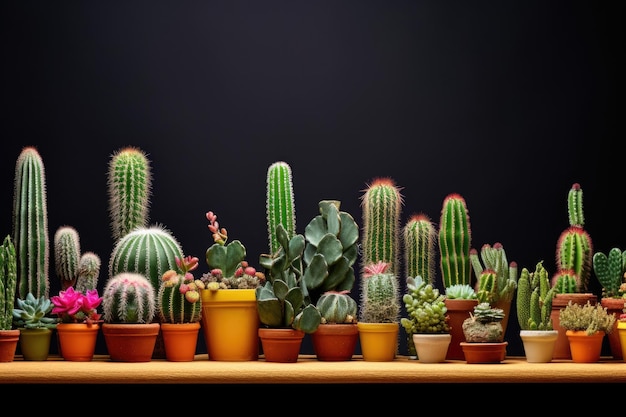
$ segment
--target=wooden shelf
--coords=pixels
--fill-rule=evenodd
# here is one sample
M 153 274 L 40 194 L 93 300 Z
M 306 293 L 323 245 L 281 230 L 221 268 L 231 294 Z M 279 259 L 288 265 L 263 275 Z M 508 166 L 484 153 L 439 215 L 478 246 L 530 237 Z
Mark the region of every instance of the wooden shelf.
M 626 362 L 608 358 L 592 364 L 581 364 L 566 360 L 555 360 L 550 363 L 533 364 L 520 357 L 509 357 L 500 364 L 468 364 L 463 361 L 449 361 L 438 364 L 424 364 L 406 357 L 399 357 L 390 362 L 368 362 L 355 355 L 351 361 L 341 362 L 323 362 L 310 355 L 301 355 L 297 363 L 287 364 L 265 362 L 262 358 L 257 361 L 239 362 L 209 361 L 206 354 L 200 354 L 191 362 L 171 362 L 161 360 L 139 363 L 112 362 L 107 355 L 99 355 L 89 362 L 71 362 L 52 355 L 47 361 L 25 361 L 18 355 L 13 362 L 0 363 L 0 383 L 45 383 L 49 384 L 78 383 L 166 383 L 245 384 L 360 383 L 468 383 L 473 382 L 496 383 L 528 383 L 533 382 L 552 383 L 573 382 L 626 383 Z

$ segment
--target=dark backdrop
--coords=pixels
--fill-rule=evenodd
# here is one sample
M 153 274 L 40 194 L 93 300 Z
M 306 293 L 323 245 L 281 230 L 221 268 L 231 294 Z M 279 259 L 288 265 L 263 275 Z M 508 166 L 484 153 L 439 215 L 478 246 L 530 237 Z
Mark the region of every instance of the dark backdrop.
M 598 251 L 624 246 L 624 166 L 617 153 L 624 136 L 624 2 L 531 2 L 351 1 L 151 1 L 61 2 L 5 1 L 0 6 L 2 57 L 2 142 L 0 182 L 5 187 L 0 212 L 0 232 L 10 233 L 15 159 L 24 145 L 37 146 L 46 166 L 50 237 L 61 224 L 74 225 L 81 235 L 81 250 L 92 250 L 104 259 L 99 288 L 103 288 L 112 241 L 107 210 L 106 169 L 111 153 L 126 145 L 138 146 L 149 154 L 155 179 L 149 219 L 172 230 L 186 253 L 201 257 L 212 242 L 203 213 L 214 210 L 232 238 L 241 239 L 253 264 L 267 249 L 265 210 L 265 177 L 268 166 L 279 159 L 289 162 L 293 170 L 298 233 L 316 213 L 320 199 L 339 199 L 361 226 L 360 196 L 367 182 L 378 176 L 391 176 L 404 192 L 403 224 L 412 213 L 423 211 L 437 221 L 445 195 L 456 191 L 466 198 L 471 217 L 474 247 L 502 241 L 509 258 L 530 269 L 541 259 L 553 273 L 556 239 L 568 224 L 566 197 L 571 184 L 579 181 L 584 191 L 586 226 Z M 507 333 L 510 354 L 523 354 L 514 315 Z M 51 294 L 60 289 L 51 261 Z

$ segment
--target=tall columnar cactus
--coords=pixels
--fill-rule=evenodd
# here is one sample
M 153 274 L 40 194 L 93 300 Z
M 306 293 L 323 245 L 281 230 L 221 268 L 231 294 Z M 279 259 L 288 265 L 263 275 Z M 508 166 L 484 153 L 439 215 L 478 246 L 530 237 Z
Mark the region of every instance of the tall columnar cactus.
M 74 227 L 65 225 L 58 228 L 54 236 L 54 257 L 56 274 L 60 281 L 62 290 L 65 290 L 72 285 L 74 288 L 78 277 L 78 273 L 81 254 L 80 240 L 78 232 Z
M 374 264 L 366 265 L 362 274 L 360 314 L 359 321 L 371 323 L 395 323 L 399 322 L 400 307 L 400 298 L 399 285 L 397 277 L 394 273 L 388 272 L 388 264 L 383 262 L 379 262 Z
M 400 227 L 400 219 L 403 203 L 403 197 L 400 189 L 391 178 L 375 178 L 366 188 L 361 198 L 363 225 L 362 254 L 361 262 L 363 267 L 380 262 L 388 263 L 388 273 L 399 274 L 400 248 L 399 249 L 401 232 Z
M 469 256 L 471 244 L 471 232 L 469 215 L 465 199 L 457 193 L 451 193 L 444 199 L 440 219 L 438 237 L 440 256 L 440 266 L 443 284 L 446 289 L 454 285 L 472 285 L 472 280 L 471 262 Z
M 45 169 L 40 153 L 33 147 L 24 147 L 16 162 L 14 184 L 13 213 L 13 242 L 16 248 L 18 289 L 19 298 L 25 299 L 28 293 L 32 293 L 36 298 L 49 296 L 49 275 L 50 245 L 48 229 L 48 219 Z
M 427 283 L 434 283 L 435 279 L 435 254 L 437 234 L 434 224 L 426 214 L 420 213 L 411 216 L 403 229 L 404 254 L 405 262 L 405 272 L 408 277 L 414 277 L 420 276 Z
M 553 324 L 551 319 L 552 301 L 556 293 L 555 289 L 551 287 L 547 271 L 543 266 L 543 261 L 539 261 L 536 266 L 534 272 L 529 272 L 528 268 L 523 268 L 519 276 L 516 300 L 517 316 L 519 325 L 521 330 L 553 330 Z
M 137 273 L 120 273 L 109 278 L 105 286 L 102 298 L 103 314 L 103 320 L 108 323 L 150 323 L 153 319 L 156 313 L 156 299 L 154 287 L 146 277 Z
M 509 302 L 513 299 L 517 285 L 518 276 L 517 271 L 517 263 L 513 261 L 509 263 L 503 245 L 499 242 L 495 242 L 492 247 L 490 244 L 485 244 L 481 247 L 480 256 L 476 249 L 472 248 L 470 251 L 470 260 L 472 267 L 477 279 L 477 287 L 476 291 L 479 302 L 486 302 L 493 304 L 500 301 Z
M 266 187 L 266 208 L 270 255 L 274 253 L 280 249 L 280 244 L 277 239 L 276 232 L 276 227 L 279 223 L 284 227 L 287 233 L 290 238 L 295 235 L 296 227 L 295 206 L 292 173 L 290 165 L 283 161 L 277 161 L 270 165 L 267 172 Z
M 568 193 L 568 214 L 570 226 L 561 233 L 557 242 L 556 254 L 557 270 L 572 270 L 579 276 L 579 283 L 577 292 L 587 292 L 588 288 L 592 269 L 593 247 L 592 241 L 590 236 L 584 228 L 583 197 L 583 193 L 582 189 L 578 183 L 574 183 Z
M 626 281 L 626 252 L 617 247 L 615 247 L 609 250 L 608 255 L 599 251 L 594 254 L 592 260 L 594 272 L 602 288 L 602 298 L 620 298 L 626 290 L 621 288 Z
M 109 278 L 122 272 L 132 272 L 140 274 L 147 278 L 155 290 L 155 297 L 159 287 L 163 273 L 168 270 L 176 268 L 176 257 L 183 259 L 183 252 L 181 246 L 169 230 L 159 225 L 137 228 L 123 236 L 114 247 L 109 262 Z
M 101 265 L 101 259 L 95 252 L 87 251 L 81 255 L 78 268 L 78 277 L 75 285 L 75 289 L 80 292 L 85 293 L 89 290 L 93 290 L 97 288 Z
M 113 153 L 110 159 L 108 167 L 108 183 L 109 211 L 113 238 L 115 242 L 137 227 L 147 227 L 149 220 L 148 212 L 151 194 L 152 179 L 151 164 L 144 151 L 135 147 L 125 147 Z
M 17 268 L 16 251 L 10 235 L 7 235 L 0 247 L 0 330 L 12 330 L 13 311 L 16 294 L 17 278 Z

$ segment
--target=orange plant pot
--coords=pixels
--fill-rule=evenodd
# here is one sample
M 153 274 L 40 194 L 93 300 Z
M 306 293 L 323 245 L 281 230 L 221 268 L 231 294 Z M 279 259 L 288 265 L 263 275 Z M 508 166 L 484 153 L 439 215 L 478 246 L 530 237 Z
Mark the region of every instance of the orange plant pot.
M 351 360 L 354 353 L 359 336 L 358 328 L 356 324 L 320 324 L 317 330 L 311 334 L 311 338 L 317 359 L 321 361 L 344 361 Z
M 398 347 L 399 323 L 365 323 L 359 322 L 357 324 L 359 332 L 359 336 L 363 360 L 368 361 L 391 361 L 395 359 Z
M 193 323 L 161 323 L 161 331 L 164 343 L 165 351 L 165 356 L 168 361 L 181 362 L 194 360 L 196 351 L 199 331 L 201 326 L 198 321 Z
M 305 333 L 301 331 L 293 329 L 258 328 L 258 336 L 261 341 L 265 359 L 268 362 L 293 363 L 297 362 L 303 338 Z
M 603 339 L 605 335 L 605 331 L 599 331 L 591 335 L 587 335 L 585 331 L 577 331 L 567 330 L 566 335 L 569 342 L 572 359 L 573 362 L 580 363 L 594 363 L 599 361 L 601 354 Z
M 59 323 L 57 326 L 57 334 L 61 356 L 68 361 L 92 361 L 95 349 L 98 332 L 100 328 L 100 324 L 72 323 Z
M 102 325 L 104 337 L 109 355 L 112 361 L 128 362 L 147 362 L 151 361 L 160 327 L 160 323 L 138 323 L 132 324 L 110 323 L 105 323 Z
M 14 329 L 12 330 L 0 330 L 0 362 L 11 362 L 14 360 L 15 354 L 19 340 L 20 334 L 20 329 Z

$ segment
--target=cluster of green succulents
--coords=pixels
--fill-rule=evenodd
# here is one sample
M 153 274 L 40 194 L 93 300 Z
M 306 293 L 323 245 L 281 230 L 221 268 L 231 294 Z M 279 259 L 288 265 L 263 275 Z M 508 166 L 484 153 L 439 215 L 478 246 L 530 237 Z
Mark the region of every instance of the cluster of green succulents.
M 407 313 L 407 317 L 402 317 L 400 322 L 408 334 L 425 333 L 449 333 L 450 329 L 448 324 L 449 318 L 447 314 L 447 308 L 445 304 L 445 296 L 439 293 L 439 290 L 419 276 L 407 278 L 407 291 L 402 297 Z
M 616 319 L 615 314 L 609 314 L 606 307 L 603 307 L 599 304 L 593 305 L 589 302 L 583 305 L 577 304 L 570 301 L 566 307 L 560 310 L 559 317 L 559 325 L 566 330 L 579 331 L 585 331 L 589 336 L 599 331 L 602 331 L 609 335 L 612 332 L 614 323 Z
M 504 338 L 504 333 L 502 324 L 505 314 L 503 310 L 498 308 L 493 308 L 489 303 L 483 302 L 475 306 L 473 313 L 464 321 L 462 326 L 466 341 L 472 343 L 485 343 L 502 342 Z
M 517 266 L 516 262 L 508 262 L 505 250 L 503 246 L 500 242 L 496 242 L 492 247 L 490 244 L 485 244 L 481 247 L 480 256 L 477 250 L 472 248 L 469 254 L 471 264 L 477 279 L 477 297 L 480 302 L 486 302 L 492 304 L 496 303 L 500 301 L 509 302 L 513 299 L 517 285 Z
M 517 314 L 518 321 L 521 330 L 553 330 L 553 324 L 551 319 L 552 301 L 557 291 L 551 287 L 548 272 L 543 265 L 543 260 L 536 264 L 535 270 L 531 272 L 526 268 L 522 268 L 518 282 L 516 302 Z

